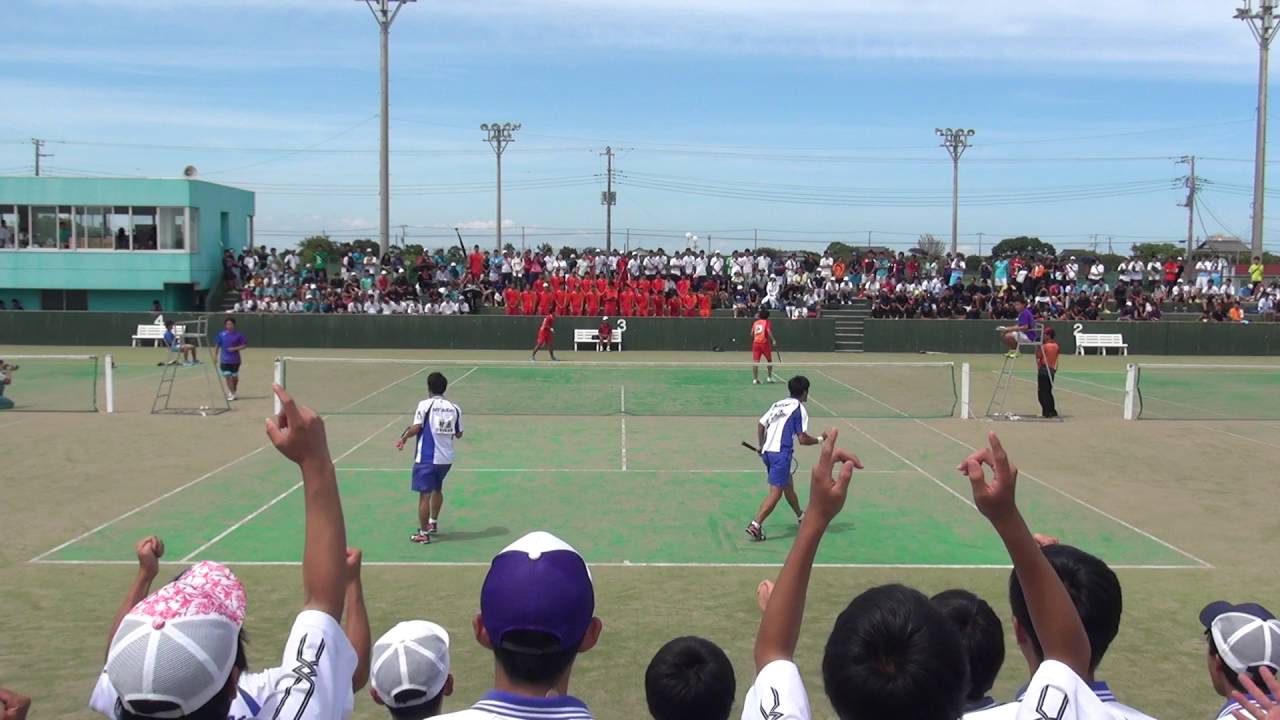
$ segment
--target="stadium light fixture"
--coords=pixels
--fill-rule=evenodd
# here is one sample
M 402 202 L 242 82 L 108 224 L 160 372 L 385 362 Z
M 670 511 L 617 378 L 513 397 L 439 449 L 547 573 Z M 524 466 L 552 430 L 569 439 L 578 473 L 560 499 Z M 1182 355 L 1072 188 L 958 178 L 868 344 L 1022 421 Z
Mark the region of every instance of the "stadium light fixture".
M 501 253 L 503 248 L 502 237 L 502 156 L 508 144 L 514 141 L 514 133 L 523 126 L 519 123 L 508 123 L 484 123 L 480 125 L 480 129 L 487 134 L 486 140 L 494 150 L 497 164 L 496 195 L 496 246 L 497 252 Z
M 935 134 L 944 139 L 941 146 L 947 150 L 953 161 L 953 194 L 952 217 L 952 235 L 950 252 L 954 255 L 958 250 L 958 174 L 959 160 L 970 145 L 969 141 L 975 134 L 974 129 L 951 128 L 935 128 Z

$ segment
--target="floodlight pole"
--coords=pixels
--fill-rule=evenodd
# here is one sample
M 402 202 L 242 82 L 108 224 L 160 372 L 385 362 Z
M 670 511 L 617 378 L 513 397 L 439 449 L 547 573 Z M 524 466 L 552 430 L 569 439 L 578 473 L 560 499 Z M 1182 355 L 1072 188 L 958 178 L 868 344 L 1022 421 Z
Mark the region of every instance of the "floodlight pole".
M 514 141 L 514 132 L 521 128 L 521 123 L 486 123 L 481 125 L 480 129 L 488 134 L 486 140 L 494 150 L 497 164 L 496 187 L 496 248 L 498 253 L 502 253 L 502 155 L 507 145 Z
M 1258 97 L 1256 127 L 1251 246 L 1253 256 L 1261 256 L 1263 252 L 1265 177 L 1269 58 L 1269 46 L 1276 33 L 1275 12 L 1276 0 L 1260 0 L 1258 9 L 1254 10 L 1252 0 L 1245 0 L 1244 7 L 1238 8 L 1234 18 L 1247 21 L 1259 45 L 1259 58 Z
M 942 147 L 947 150 L 953 161 L 952 235 L 950 252 L 954 255 L 958 249 L 958 170 L 960 158 L 969 146 L 969 140 L 975 133 L 973 129 L 947 128 L 937 128 L 934 133 L 943 139 Z
M 389 251 L 390 241 L 389 170 L 389 32 L 392 24 L 405 3 L 417 0 L 356 0 L 366 2 L 380 28 L 380 148 L 379 152 L 380 168 L 380 228 L 380 253 L 385 254 Z

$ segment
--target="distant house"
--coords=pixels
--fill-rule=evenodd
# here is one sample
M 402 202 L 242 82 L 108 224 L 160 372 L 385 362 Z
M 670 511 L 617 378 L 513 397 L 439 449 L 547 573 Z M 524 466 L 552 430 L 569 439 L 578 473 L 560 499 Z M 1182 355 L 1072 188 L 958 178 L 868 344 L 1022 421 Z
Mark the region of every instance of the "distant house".
M 1194 255 L 1236 256 L 1247 255 L 1251 252 L 1251 247 L 1236 237 L 1225 235 L 1211 235 L 1196 247 Z

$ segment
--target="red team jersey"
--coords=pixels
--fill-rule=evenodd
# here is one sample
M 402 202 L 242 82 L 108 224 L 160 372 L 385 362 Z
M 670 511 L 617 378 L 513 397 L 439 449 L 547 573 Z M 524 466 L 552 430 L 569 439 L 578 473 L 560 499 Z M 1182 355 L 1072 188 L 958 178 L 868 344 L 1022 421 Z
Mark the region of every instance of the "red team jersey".
M 522 294 L 522 299 L 523 313 L 526 315 L 532 315 L 536 312 L 537 298 L 537 294 L 531 290 L 525 290 Z
M 604 293 L 608 286 L 608 280 L 604 276 L 596 277 L 595 284 L 595 288 L 598 293 Z
M 567 282 L 568 289 L 572 292 L 581 290 L 581 281 L 577 275 L 570 275 Z
M 697 295 L 693 294 L 686 294 L 680 297 L 684 308 L 684 315 L 687 317 L 696 317 L 699 300 Z
M 539 314 L 546 314 L 550 312 L 553 306 L 554 296 L 548 289 L 544 289 L 538 296 L 538 310 Z
M 553 327 L 554 323 L 554 316 L 548 313 L 544 318 L 538 331 L 538 336 L 537 340 L 539 344 L 550 344 L 552 340 Z
M 564 278 L 558 275 L 554 275 L 549 279 L 553 292 L 558 293 L 564 286 Z
M 628 286 L 625 287 L 620 295 L 620 312 L 624 317 L 634 315 L 634 306 L 635 296 L 631 288 Z
M 568 313 L 568 293 L 562 288 L 555 290 L 554 297 L 557 314 L 558 313 L 563 315 Z
M 616 290 L 612 288 L 607 288 L 603 294 L 603 306 L 605 314 L 610 315 L 618 315 L 618 294 Z
M 642 283 L 635 296 L 635 314 L 642 317 L 650 315 L 650 296 L 646 287 Z
M 515 315 L 520 313 L 520 291 L 510 287 L 505 290 L 504 296 L 506 307 L 506 315 Z
M 751 333 L 753 346 L 758 346 L 769 347 L 769 337 L 771 333 L 771 324 L 769 320 L 763 319 L 758 319 L 751 325 Z
M 584 293 L 586 310 L 588 315 L 593 315 L 598 314 L 600 303 L 600 296 L 593 290 L 589 290 Z
M 668 317 L 679 317 L 681 314 L 682 304 L 678 295 L 672 295 L 666 302 Z
M 583 308 L 583 294 L 576 288 L 569 292 L 569 306 L 571 314 L 576 315 L 581 315 Z

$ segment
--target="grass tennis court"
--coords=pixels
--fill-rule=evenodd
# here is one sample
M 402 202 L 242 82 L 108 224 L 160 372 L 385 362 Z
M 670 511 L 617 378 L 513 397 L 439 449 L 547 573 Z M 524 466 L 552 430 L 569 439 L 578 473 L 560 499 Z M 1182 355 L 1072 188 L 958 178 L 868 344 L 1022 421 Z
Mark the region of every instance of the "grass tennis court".
M 401 362 L 287 362 L 289 390 L 325 414 L 352 544 L 365 550 L 368 601 L 375 634 L 399 618 L 431 617 L 455 633 L 458 708 L 484 690 L 489 662 L 467 636 L 485 564 L 494 552 L 529 529 L 550 528 L 578 547 L 595 567 L 605 635 L 600 649 L 584 657 L 574 684 L 602 717 L 639 717 L 643 707 L 642 669 L 655 649 L 676 634 L 700 633 L 727 647 L 743 686 L 750 674 L 750 646 L 757 618 L 751 589 L 784 558 L 795 527 L 783 507 L 766 524 L 769 542 L 750 544 L 741 532 L 763 493 L 763 469 L 739 441 L 754 440 L 755 418 L 786 391 L 782 385 L 751 386 L 749 370 L 719 363 L 725 355 L 625 353 L 626 365 L 529 364 L 515 353 L 433 353 L 436 363 L 405 351 L 361 351 L 360 356 Z M 1274 422 L 1121 421 L 1126 358 L 1064 358 L 1057 398 L 1064 422 L 995 422 L 954 420 L 955 370 L 932 357 L 805 355 L 786 359 L 782 375 L 803 371 L 813 382 L 809 410 L 815 427 L 834 426 L 867 466 L 820 551 L 800 660 L 815 679 L 823 640 L 838 609 L 865 586 L 899 580 L 929 592 L 965 586 L 989 599 L 1006 619 L 1007 559 L 993 533 L 969 503 L 967 482 L 953 468 L 994 427 L 1022 469 L 1018 498 L 1035 530 L 1059 536 L 1106 559 L 1121 575 L 1127 597 L 1124 628 L 1101 673 L 1136 706 L 1163 717 L 1191 717 L 1213 710 L 1195 614 L 1203 603 L 1223 596 L 1266 600 L 1280 587 L 1252 544 L 1277 526 L 1264 506 L 1238 502 L 1241 495 L 1269 496 L 1270 472 L 1280 460 Z M 108 621 L 132 573 L 132 544 L 144 534 L 161 534 L 174 569 L 197 558 L 229 562 L 250 586 L 251 663 L 267 662 L 297 604 L 303 506 L 295 468 L 268 448 L 261 432 L 275 352 L 250 352 L 237 411 L 212 418 L 146 415 L 159 375 L 155 350 L 116 350 L 117 415 L 62 413 L 0 414 L 0 461 L 12 474 L 0 523 L 9 529 L 0 565 L 18 589 L 0 601 L 0 631 L 19 647 L 42 636 L 24 620 L 33 614 L 62 629 L 60 649 L 80 659 L 68 668 L 53 649 L 24 666 L 15 649 L 0 648 L 0 675 L 66 701 L 43 706 L 54 716 L 80 716 Z M 463 407 L 465 432 L 447 486 L 440 541 L 424 548 L 406 540 L 416 521 L 408 474 L 410 456 L 392 446 L 435 368 L 450 376 L 449 397 Z M 940 359 L 973 363 L 973 408 L 984 410 L 1001 358 L 993 356 Z M 1028 416 L 1036 410 L 1034 376 L 1024 366 L 1010 392 L 1009 409 Z M 1007 696 L 1025 677 L 1006 624 L 1010 652 L 997 691 Z M 797 484 L 803 501 L 813 449 L 804 448 Z M 357 717 L 380 717 L 367 700 L 357 702 Z M 1180 401 L 1197 402 L 1193 389 L 1170 386 Z M 600 360 L 598 353 L 562 354 L 567 359 Z M 911 362 L 917 365 L 848 365 L 844 362 Z M 1159 689 L 1145 679 L 1161 672 Z

